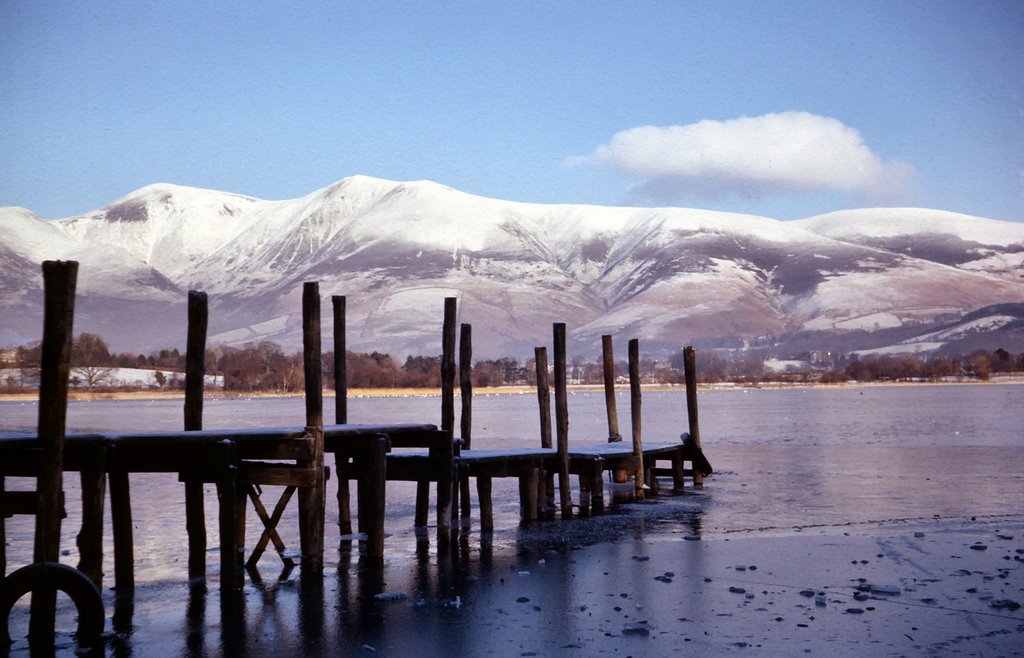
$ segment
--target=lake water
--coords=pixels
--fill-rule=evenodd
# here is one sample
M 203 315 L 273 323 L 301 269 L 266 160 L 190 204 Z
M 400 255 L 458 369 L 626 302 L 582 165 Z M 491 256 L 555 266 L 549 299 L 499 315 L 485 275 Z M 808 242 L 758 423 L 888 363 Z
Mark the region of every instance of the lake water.
M 337 528 L 336 479 L 329 481 L 326 545 L 328 607 L 322 590 L 310 605 L 295 595 L 295 575 L 274 581 L 281 564 L 271 550 L 259 563 L 268 584 L 247 589 L 244 620 L 227 621 L 200 594 L 188 589 L 183 490 L 173 474 L 132 475 L 137 590 L 133 632 L 116 634 L 107 645 L 136 655 L 217 654 L 238 641 L 255 653 L 271 637 L 280 651 L 353 652 L 372 645 L 415 648 L 396 624 L 421 623 L 416 633 L 450 632 L 447 639 L 430 636 L 427 654 L 444 652 L 454 637 L 480 650 L 489 646 L 489 614 L 484 623 L 464 624 L 450 604 L 486 585 L 500 590 L 504 575 L 547 560 L 562 565 L 558 581 L 534 597 L 568 597 L 578 566 L 570 553 L 553 554 L 549 547 L 678 536 L 717 539 L 841 532 L 853 534 L 884 524 L 946 519 L 1001 523 L 1024 510 L 1024 385 L 982 385 L 706 390 L 699 393 L 702 443 L 715 472 L 703 489 L 676 496 L 663 493 L 641 504 L 629 498 L 630 485 L 608 485 L 609 513 L 589 520 L 540 522 L 526 530 L 519 525 L 517 482 L 495 480 L 495 534 L 479 535 L 474 520 L 461 532 L 456 564 L 440 557 L 430 539 L 412 530 L 414 486 L 388 482 L 386 567 L 382 581 L 359 569 Z M 68 411 L 68 431 L 171 430 L 182 426 L 180 400 L 71 402 Z M 474 397 L 474 448 L 540 446 L 535 394 Z M 302 398 L 207 399 L 204 426 L 211 428 L 299 425 L 305 416 Z M 352 398 L 349 413 L 351 422 L 440 422 L 438 397 Z M 643 437 L 650 442 L 675 441 L 686 428 L 685 394 L 681 389 L 644 392 Z M 605 439 L 607 431 L 602 393 L 578 392 L 569 396 L 570 444 Z M 8 570 L 31 561 L 33 521 L 29 516 L 7 519 Z M 74 538 L 80 524 L 76 476 L 65 477 L 69 514 L 62 526 L 63 562 L 76 563 Z M 0 402 L 0 429 L 31 429 L 36 425 L 36 403 Z M 215 489 L 208 486 L 209 574 L 217 575 Z M 425 598 L 427 604 L 382 607 L 372 596 L 386 589 Z M 623 393 L 618 400 L 621 434 L 629 436 L 629 400 Z M 290 546 L 298 545 L 292 513 L 283 520 L 280 532 Z M 20 603 L 11 630 L 27 625 L 27 607 Z M 113 575 L 109 521 L 104 572 Z M 258 523 L 250 514 L 247 546 L 258 539 Z M 11 478 L 7 489 L 30 489 L 35 483 Z M 65 626 L 61 648 L 74 650 Z M 22 639 L 14 651 L 26 650 Z
M 1024 385 L 988 385 L 704 390 L 698 396 L 703 447 L 716 472 L 703 490 L 681 497 L 660 496 L 657 516 L 669 519 L 699 510 L 702 533 L 718 533 L 860 523 L 893 519 L 997 515 L 1024 507 Z M 539 425 L 534 394 L 477 395 L 473 400 L 474 448 L 539 447 Z M 143 401 L 78 401 L 68 405 L 68 431 L 171 430 L 181 426 L 181 401 L 172 400 Z M 302 398 L 207 399 L 204 427 L 214 428 L 298 425 L 305 418 Z M 350 399 L 349 414 L 351 422 L 440 422 L 440 402 L 438 397 L 375 397 Z M 684 390 L 645 391 L 643 398 L 643 438 L 650 442 L 675 441 L 687 427 Z M 570 444 L 605 439 L 607 430 L 602 392 L 578 392 L 569 396 Z M 151 484 L 137 487 L 134 504 L 161 514 L 184 504 L 174 476 L 132 476 Z M 413 512 L 411 489 L 401 483 L 391 483 L 388 532 L 403 533 Z M 495 482 L 496 527 L 515 527 L 517 520 L 517 484 L 510 480 Z M 0 429 L 30 429 L 36 424 L 36 404 L 4 402 L 0 404 Z M 617 398 L 622 435 L 629 437 L 629 403 L 624 392 Z M 328 524 L 336 520 L 336 509 L 328 508 Z M 333 399 L 324 401 L 329 421 Z

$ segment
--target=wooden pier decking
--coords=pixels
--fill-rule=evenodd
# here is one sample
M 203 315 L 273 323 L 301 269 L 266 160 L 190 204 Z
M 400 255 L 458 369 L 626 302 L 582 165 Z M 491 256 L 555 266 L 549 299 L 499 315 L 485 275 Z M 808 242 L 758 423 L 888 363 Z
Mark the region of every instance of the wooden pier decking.
M 109 489 L 117 601 L 113 623 L 130 623 L 135 570 L 130 476 L 148 473 L 177 473 L 185 486 L 190 582 L 205 578 L 206 533 L 202 484 L 217 486 L 222 601 L 228 606 L 244 583 L 243 564 L 253 566 L 270 543 L 288 565 L 292 558 L 276 528 L 292 497 L 297 495 L 302 570 L 313 575 L 323 572 L 326 479 L 331 476 L 324 455 L 333 454 L 338 487 L 338 523 L 343 535 L 351 533 L 349 480 L 357 481 L 359 532 L 365 536 L 364 555 L 368 568 L 379 568 L 384 554 L 386 481 L 399 479 L 418 482 L 415 525 L 427 525 L 429 484 L 435 483 L 439 549 L 444 546 L 453 518 L 471 516 L 469 479 L 476 478 L 481 531 L 493 531 L 492 480 L 501 477 L 519 478 L 521 518 L 529 522 L 555 509 L 553 477 L 558 474 L 559 507 L 564 518 L 574 515 L 569 476 L 579 478 L 580 513 L 600 512 L 604 505 L 604 473 L 621 483 L 631 474 L 637 496 L 658 488 L 657 475 L 669 475 L 677 492 L 689 477 L 697 487 L 711 470 L 699 446 L 692 348 L 687 348 L 687 401 L 690 430 L 679 443 L 642 444 L 637 340 L 629 341 L 632 442 L 623 442 L 618 434 L 610 337 L 603 339 L 609 431 L 608 442 L 569 446 L 564 323 L 554 324 L 555 446 L 552 435 L 546 347 L 536 349 L 541 446 L 535 449 L 483 450 L 472 448 L 471 326 L 462 324 L 458 378 L 462 400 L 461 437 L 455 438 L 454 410 L 456 299 L 445 299 L 442 338 L 441 423 L 348 423 L 345 371 L 345 297 L 334 297 L 335 425 L 323 424 L 320 340 L 320 301 L 317 283 L 306 283 L 303 289 L 303 340 L 306 416 L 304 426 L 250 429 L 201 429 L 207 304 L 205 293 L 189 292 L 184 430 L 169 432 L 112 432 L 64 435 L 75 273 L 78 264 L 44 263 L 44 274 L 74 264 L 62 290 L 46 274 L 47 318 L 45 322 L 39 431 L 35 432 L 0 432 L 0 576 L 7 576 L 3 520 L 18 513 L 37 517 L 36 566 L 60 575 L 63 581 L 24 576 L 0 579 L 0 649 L 7 640 L 7 618 L 12 604 L 26 591 L 33 591 L 31 642 L 46 642 L 53 629 L 53 595 L 85 581 L 98 588 L 102 582 L 104 500 Z M 79 472 L 82 492 L 82 528 L 78 535 L 79 563 L 76 570 L 56 562 L 63 505 L 62 472 Z M 264 528 L 246 560 L 245 527 L 250 501 Z M 5 491 L 5 477 L 38 477 L 38 491 Z M 271 513 L 260 496 L 263 485 L 285 488 Z M 60 325 L 60 348 L 46 348 L 51 324 Z M 94 616 L 79 626 L 81 643 L 96 631 Z M 64 308 L 56 316 L 50 312 L 50 295 L 63 299 Z

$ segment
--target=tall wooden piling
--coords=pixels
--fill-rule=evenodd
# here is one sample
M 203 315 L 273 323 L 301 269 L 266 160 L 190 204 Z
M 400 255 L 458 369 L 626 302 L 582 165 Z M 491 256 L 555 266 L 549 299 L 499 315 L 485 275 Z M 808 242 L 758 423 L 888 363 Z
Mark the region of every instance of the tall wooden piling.
M 41 353 L 38 435 L 43 451 L 37 482 L 38 504 L 34 553 L 34 562 L 58 562 L 60 553 L 61 503 L 63 492 L 63 458 L 73 325 L 78 263 L 73 261 L 45 261 L 42 266 L 44 285 L 44 325 Z M 42 587 L 34 591 L 31 602 L 30 637 L 40 640 L 52 635 L 55 621 L 56 589 Z
M 551 401 L 549 381 L 547 347 L 535 347 L 535 369 L 540 425 L 541 448 L 548 449 L 553 448 L 552 437 Z M 554 509 L 554 489 L 553 476 L 549 473 L 543 473 L 540 478 L 538 499 L 543 505 L 545 510 Z
M 572 504 L 570 486 L 568 474 L 569 469 L 568 448 L 568 428 L 569 424 L 567 398 L 566 361 L 566 325 L 562 323 L 553 323 L 554 350 L 555 400 L 556 434 L 559 471 L 559 487 L 561 510 L 564 518 L 572 515 Z
M 460 328 L 459 347 L 459 375 L 461 408 L 460 423 L 460 437 L 463 442 L 462 449 L 469 450 L 472 446 L 472 397 L 473 393 L 472 380 L 472 326 L 467 323 L 462 323 Z M 464 519 L 471 515 L 469 476 L 461 473 L 459 479 L 459 485 L 461 505 L 461 515 Z
M 639 371 L 639 344 L 638 339 L 631 339 L 628 344 L 628 362 L 630 386 L 632 440 L 634 457 L 637 462 L 637 468 L 635 476 L 635 490 L 638 498 L 643 498 L 645 481 L 644 464 L 641 430 L 641 385 Z
M 348 420 L 347 396 L 348 392 L 347 378 L 346 309 L 346 296 L 332 296 L 333 320 L 333 364 L 335 379 L 335 424 L 346 424 Z
M 348 412 L 347 397 L 348 393 L 347 374 L 347 346 L 346 337 L 347 325 L 345 296 L 332 296 L 333 322 L 333 362 L 335 385 L 335 424 L 344 424 L 348 423 Z M 342 535 L 352 534 L 350 483 L 347 474 L 348 457 L 338 454 L 336 458 L 335 468 L 338 485 L 339 530 Z
M 548 370 L 548 360 L 546 347 L 535 347 L 535 362 L 537 391 L 540 419 L 541 448 L 549 449 L 553 447 L 552 439 L 551 404 Z
M 208 300 L 205 292 L 188 291 L 188 321 L 186 355 L 184 418 L 184 430 L 189 431 L 203 430 L 203 398 L 206 367 L 205 356 L 208 321 Z M 186 478 L 185 484 L 186 502 L 186 528 L 189 546 L 189 579 L 205 578 L 205 565 L 207 545 L 204 504 L 203 483 L 197 479 Z
M 306 282 L 303 288 L 303 355 L 305 390 L 306 429 L 314 439 L 313 460 L 300 462 L 299 466 L 314 469 L 314 487 L 299 487 L 299 518 L 302 567 L 304 571 L 323 572 L 323 536 L 325 512 L 324 501 L 325 495 L 322 385 L 320 299 L 318 282 Z
M 616 379 L 612 335 L 602 335 L 602 344 L 603 379 L 605 395 L 606 411 L 608 426 L 608 442 L 621 442 L 623 439 L 619 431 L 619 426 L 617 414 L 615 392 L 615 381 Z M 627 472 L 623 470 L 615 470 L 612 475 L 613 481 L 617 483 L 625 483 L 627 478 Z
M 684 374 L 685 378 L 689 433 L 688 441 L 695 447 L 698 453 L 702 454 L 698 417 L 695 354 L 693 346 L 686 346 L 684 350 Z M 693 468 L 694 486 L 702 486 L 704 474 L 702 469 L 695 463 Z
M 447 297 L 444 301 L 444 315 L 442 331 L 442 350 L 441 371 L 442 413 L 441 429 L 449 434 L 450 439 L 454 437 L 454 386 L 456 374 L 455 357 L 457 309 L 457 298 Z M 440 475 L 437 490 L 438 503 L 437 520 L 439 534 L 446 534 L 451 526 L 452 485 L 454 473 Z M 450 445 L 445 452 L 451 453 Z
M 612 335 L 602 335 L 602 344 L 603 375 L 608 429 L 608 442 L 615 442 L 623 441 L 619 430 L 615 394 L 615 368 L 612 339 Z

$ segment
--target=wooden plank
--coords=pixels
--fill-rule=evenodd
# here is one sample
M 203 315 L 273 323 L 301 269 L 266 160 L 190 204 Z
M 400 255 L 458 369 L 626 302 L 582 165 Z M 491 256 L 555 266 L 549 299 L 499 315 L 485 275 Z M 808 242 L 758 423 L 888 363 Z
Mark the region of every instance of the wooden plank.
M 39 510 L 39 497 L 37 491 L 10 491 L 4 492 L 0 491 L 0 508 L 5 518 L 15 515 L 37 515 Z
M 566 361 L 566 325 L 562 323 L 553 323 L 554 343 L 555 407 L 557 448 L 559 456 L 558 470 L 559 478 L 559 487 L 561 510 L 563 517 L 569 517 L 572 513 L 572 504 L 568 470 L 569 461 L 568 456 L 568 428 L 569 424 L 567 398 Z
M 241 476 L 243 480 L 253 484 L 275 486 L 312 487 L 316 486 L 318 481 L 316 469 L 312 468 L 297 467 L 293 465 L 245 461 L 241 465 Z
M 629 373 L 631 406 L 631 420 L 633 452 L 634 456 L 640 458 L 643 454 L 641 430 L 641 385 L 639 371 L 639 348 L 638 339 L 631 339 L 628 344 Z M 639 499 L 644 497 L 645 477 L 642 458 L 638 462 L 634 477 L 636 495 Z

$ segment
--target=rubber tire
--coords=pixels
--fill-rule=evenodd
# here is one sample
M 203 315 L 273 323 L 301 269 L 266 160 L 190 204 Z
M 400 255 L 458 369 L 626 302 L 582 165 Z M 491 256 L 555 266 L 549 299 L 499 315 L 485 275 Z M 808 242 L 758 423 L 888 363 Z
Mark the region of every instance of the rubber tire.
M 21 597 L 39 587 L 50 587 L 63 592 L 72 600 L 78 612 L 78 625 L 75 638 L 80 646 L 91 643 L 103 632 L 105 619 L 101 593 L 94 583 L 83 573 L 67 565 L 51 562 L 32 563 L 17 570 L 0 580 L 0 647 L 8 646 L 12 643 L 9 633 L 9 616 L 14 605 Z

